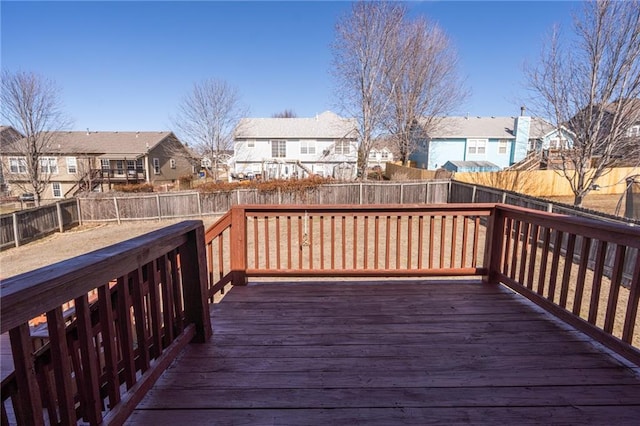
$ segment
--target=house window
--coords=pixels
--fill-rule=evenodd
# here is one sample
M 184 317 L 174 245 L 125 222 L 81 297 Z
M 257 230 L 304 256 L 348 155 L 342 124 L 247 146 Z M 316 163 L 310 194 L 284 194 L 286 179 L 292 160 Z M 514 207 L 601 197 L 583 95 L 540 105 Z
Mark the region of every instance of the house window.
M 559 149 L 564 148 L 564 147 L 566 144 L 566 139 L 555 138 L 551 138 L 550 141 L 549 145 L 550 149 Z
M 248 140 L 247 143 L 247 147 L 250 148 L 254 148 L 255 146 L 255 140 Z
M 170 159 L 170 167 L 171 169 L 175 169 L 176 167 L 176 160 L 174 159 Z
M 316 154 L 316 142 L 314 141 L 301 141 L 300 148 L 300 154 Z
M 350 154 L 350 143 L 347 141 L 339 141 L 335 143 L 335 148 L 334 150 L 335 154 L 339 154 L 346 155 Z
M 62 193 L 61 184 L 58 182 L 53 182 L 52 185 L 52 189 L 53 197 L 56 198 L 62 198 Z
M 67 157 L 66 160 L 67 168 L 67 172 L 70 174 L 76 174 L 77 172 L 77 161 L 76 157 Z
M 501 139 L 498 143 L 498 154 L 507 154 L 508 145 L 508 141 L 505 139 Z
M 143 165 L 143 161 L 141 158 L 136 160 L 136 171 L 139 173 L 143 173 L 144 170 Z
M 110 160 L 108 159 L 101 159 L 101 166 L 102 170 L 107 171 L 111 170 L 110 169 Z
M 389 158 L 389 152 L 385 150 L 381 151 L 381 158 L 383 161 L 387 161 Z
M 640 136 L 640 124 L 637 124 L 630 127 L 627 132 L 629 137 L 636 137 Z
M 467 143 L 468 149 L 468 154 L 479 154 L 477 155 L 485 154 L 486 152 L 487 139 L 468 139 Z
M 40 160 L 40 165 L 42 173 L 51 174 L 58 174 L 57 159 L 54 157 L 41 157 Z
M 272 155 L 273 158 L 285 158 L 286 156 L 286 141 L 282 140 L 273 140 L 275 141 L 271 141 L 271 145 Z
M 10 173 L 27 173 L 26 158 L 24 157 L 10 157 L 9 159 L 10 169 Z
M 154 174 L 159 175 L 160 173 L 160 162 L 159 158 L 153 158 L 153 162 Z
M 121 160 L 116 160 L 116 174 L 121 175 L 125 174 L 124 173 L 124 162 Z

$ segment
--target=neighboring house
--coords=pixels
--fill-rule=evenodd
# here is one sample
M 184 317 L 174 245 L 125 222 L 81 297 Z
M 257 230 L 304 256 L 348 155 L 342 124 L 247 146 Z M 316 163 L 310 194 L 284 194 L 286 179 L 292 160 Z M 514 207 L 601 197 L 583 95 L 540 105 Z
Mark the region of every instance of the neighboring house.
M 25 136 L 10 126 L 0 126 L 0 153 L 4 149 L 3 147 L 7 146 L 17 140 L 21 139 Z M 8 186 L 5 181 L 4 176 L 4 167 L 0 167 L 0 194 L 4 196 L 8 193 Z
M 384 137 L 375 141 L 369 154 L 368 167 L 371 168 L 378 166 L 384 168 L 386 163 L 395 161 L 398 157 L 397 148 L 390 137 Z
M 480 161 L 489 162 L 501 169 L 508 167 L 524 159 L 529 151 L 549 143 L 556 133 L 551 125 L 542 119 L 523 115 L 516 117 L 445 117 L 440 120 L 437 128 L 425 137 L 416 141 L 414 151 L 409 158 L 418 168 L 433 169 L 441 168 L 447 161 Z
M 42 195 L 43 199 L 70 197 L 80 191 L 104 191 L 112 188 L 114 184 L 143 183 L 158 185 L 175 183 L 180 177 L 194 174 L 193 160 L 190 153 L 172 132 L 165 131 L 155 132 L 89 132 L 57 132 L 52 135 L 48 148 L 43 151 L 39 161 L 43 171 L 48 174 L 49 183 L 48 188 Z M 9 190 L 15 195 L 22 193 L 27 186 L 25 150 L 20 148 L 25 139 L 19 139 L 7 144 L 3 143 L 0 153 L 0 159 Z
M 238 176 L 241 174 L 259 176 L 265 179 L 301 177 L 316 175 L 346 179 L 352 179 L 356 176 L 357 148 L 356 125 L 354 120 L 340 117 L 332 112 L 328 111 L 312 118 L 243 118 L 236 128 L 234 142 L 234 155 L 230 162 L 232 175 Z

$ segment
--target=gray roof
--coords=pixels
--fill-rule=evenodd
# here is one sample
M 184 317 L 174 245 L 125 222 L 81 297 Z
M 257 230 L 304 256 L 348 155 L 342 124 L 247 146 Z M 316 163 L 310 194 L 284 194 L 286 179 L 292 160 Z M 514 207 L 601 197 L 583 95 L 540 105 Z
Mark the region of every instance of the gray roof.
M 162 141 L 173 134 L 169 131 L 147 132 L 110 132 L 106 131 L 102 132 L 98 131 L 87 132 L 83 131 L 71 131 L 67 132 L 56 132 L 52 134 L 49 143 L 49 148 L 43 151 L 44 153 L 51 154 L 68 154 L 72 153 L 93 154 L 97 155 L 106 154 L 124 156 L 139 156 L 146 153 Z M 7 152 L 19 152 L 19 150 L 12 151 L 10 146 L 3 147 L 3 151 Z M 16 141 L 17 145 L 21 141 Z
M 514 127 L 515 117 L 481 117 L 452 116 L 439 119 L 436 129 L 428 134 L 432 139 L 446 138 L 481 138 L 514 139 Z M 553 130 L 553 126 L 538 117 L 531 118 L 530 134 L 529 139 L 539 139 Z
M 458 167 L 463 168 L 470 168 L 491 167 L 495 168 L 500 169 L 500 167 L 493 163 L 488 161 L 463 161 L 451 160 L 446 163 L 450 163 Z
M 307 139 L 332 139 L 348 137 L 355 138 L 356 120 L 343 118 L 330 111 L 327 111 L 317 116 L 310 118 L 242 118 L 236 129 L 235 139 L 242 139 L 279 138 L 288 139 L 296 138 Z

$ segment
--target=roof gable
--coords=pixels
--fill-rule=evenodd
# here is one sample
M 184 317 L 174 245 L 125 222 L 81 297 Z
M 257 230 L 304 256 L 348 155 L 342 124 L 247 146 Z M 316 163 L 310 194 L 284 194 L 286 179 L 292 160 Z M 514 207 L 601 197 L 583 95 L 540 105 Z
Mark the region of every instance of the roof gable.
M 235 139 L 247 139 L 274 138 L 293 139 L 297 138 L 306 139 L 321 139 L 325 138 L 329 139 L 346 138 L 355 138 L 356 123 L 354 119 L 349 119 L 343 118 L 330 111 L 327 111 L 317 116 L 310 118 L 243 118 L 237 126 L 235 134 Z

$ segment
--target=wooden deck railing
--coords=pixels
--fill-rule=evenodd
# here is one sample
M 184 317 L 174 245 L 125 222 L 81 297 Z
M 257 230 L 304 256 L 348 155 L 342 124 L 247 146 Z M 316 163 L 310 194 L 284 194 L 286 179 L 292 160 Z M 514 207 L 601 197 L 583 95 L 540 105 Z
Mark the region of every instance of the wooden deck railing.
M 205 341 L 211 334 L 206 298 L 206 280 L 203 224 L 199 220 L 180 223 L 116 245 L 5 280 L 1 284 L 2 298 L 1 331 L 9 333 L 15 369 L 2 383 L 2 424 L 74 424 L 81 419 L 90 424 L 121 424 L 155 381 L 184 345 L 192 340 Z M 32 330 L 34 321 L 42 320 L 46 344 L 34 351 Z
M 210 295 L 228 283 L 244 284 L 248 277 L 279 277 L 310 276 L 338 277 L 449 276 L 482 275 L 486 281 L 504 283 L 567 322 L 640 365 L 640 329 L 638 311 L 640 292 L 640 228 L 496 204 L 449 204 L 445 205 L 387 206 L 276 206 L 236 206 L 206 232 Z M 623 280 L 623 271 L 633 271 L 632 277 Z M 614 262 L 607 258 L 607 253 L 614 253 Z
M 2 424 L 15 416 L 20 424 L 73 423 L 80 419 L 92 424 L 120 424 L 182 347 L 190 340 L 204 341 L 211 333 L 206 301 L 228 284 L 245 285 L 249 277 L 341 277 L 482 276 L 485 283 L 503 283 L 640 366 L 640 331 L 638 309 L 640 294 L 640 229 L 496 204 L 466 204 L 462 205 L 364 206 L 235 206 L 205 233 L 200 221 L 184 222 L 87 255 L 2 281 L 1 330 L 10 334 L 16 371 L 2 382 Z M 34 352 L 30 321 L 41 315 L 47 332 L 45 344 Z M 607 275 L 605 258 L 609 246 L 614 246 L 615 261 Z M 634 271 L 628 285 L 622 285 L 623 270 Z M 63 306 L 74 309 L 66 317 Z

